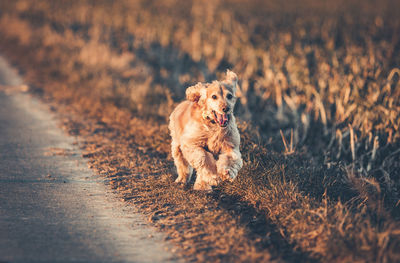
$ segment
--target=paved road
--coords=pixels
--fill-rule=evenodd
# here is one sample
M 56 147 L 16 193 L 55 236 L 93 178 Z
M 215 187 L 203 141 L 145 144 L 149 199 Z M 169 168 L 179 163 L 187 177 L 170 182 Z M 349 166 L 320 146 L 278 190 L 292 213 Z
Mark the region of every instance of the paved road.
M 101 178 L 92 175 L 78 149 L 73 144 L 73 138 L 67 136 L 57 127 L 56 122 L 45 106 L 25 93 L 7 95 L 0 91 L 0 262 L 164 262 L 173 261 L 171 254 L 165 250 L 161 235 L 149 228 L 141 216 L 134 213 L 107 190 Z M 21 83 L 0 57 L 0 85 L 17 85 Z

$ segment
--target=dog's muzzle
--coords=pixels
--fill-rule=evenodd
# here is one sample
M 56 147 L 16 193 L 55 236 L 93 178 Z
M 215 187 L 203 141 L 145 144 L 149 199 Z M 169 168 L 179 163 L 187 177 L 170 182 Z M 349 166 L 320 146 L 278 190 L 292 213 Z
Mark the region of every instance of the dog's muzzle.
M 228 125 L 229 119 L 230 118 L 229 114 L 223 113 L 225 114 L 220 114 L 214 111 L 213 110 L 214 119 L 215 123 L 216 123 L 221 127 L 226 127 Z

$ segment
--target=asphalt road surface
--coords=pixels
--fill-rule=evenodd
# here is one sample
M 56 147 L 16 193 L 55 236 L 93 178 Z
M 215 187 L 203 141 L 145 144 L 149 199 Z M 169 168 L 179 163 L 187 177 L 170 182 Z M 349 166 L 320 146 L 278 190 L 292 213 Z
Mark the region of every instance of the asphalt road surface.
M 143 217 L 133 212 L 114 196 L 104 184 L 103 179 L 95 176 L 87 167 L 77 146 L 73 144 L 74 140 L 57 127 L 57 123 L 47 107 L 29 95 L 21 93 L 7 94 L 0 90 L 0 262 L 168 262 L 175 261 L 172 254 L 166 250 L 162 235 L 147 226 Z M 22 82 L 0 56 L 0 85 L 19 86 Z

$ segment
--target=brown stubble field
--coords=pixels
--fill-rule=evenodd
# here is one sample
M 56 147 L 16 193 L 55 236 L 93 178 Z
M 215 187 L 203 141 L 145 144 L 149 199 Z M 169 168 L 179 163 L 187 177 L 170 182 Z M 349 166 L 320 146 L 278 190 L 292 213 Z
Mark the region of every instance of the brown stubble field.
M 400 3 L 396 1 L 255 1 L 104 1 L 17 1 L 0 1 L 0 51 L 20 69 L 34 94 L 53 104 L 70 133 L 78 135 L 91 168 L 106 177 L 110 185 L 127 201 L 139 208 L 178 248 L 178 252 L 188 260 L 215 261 L 303 261 L 342 262 L 346 261 L 385 262 L 399 261 L 400 231 L 399 217 L 400 153 L 399 133 L 400 117 Z M 242 136 L 241 150 L 246 163 L 235 183 L 219 185 L 212 194 L 206 194 L 179 188 L 173 184 L 175 172 L 169 152 L 170 140 L 166 124 L 168 115 L 184 95 L 185 88 L 198 81 L 209 81 L 221 76 L 228 67 L 240 77 L 239 102 L 236 111 Z

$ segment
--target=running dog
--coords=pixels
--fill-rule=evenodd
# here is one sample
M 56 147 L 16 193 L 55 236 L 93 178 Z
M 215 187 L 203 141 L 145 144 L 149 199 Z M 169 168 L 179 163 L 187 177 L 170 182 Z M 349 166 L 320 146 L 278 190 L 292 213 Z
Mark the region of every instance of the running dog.
M 169 128 L 172 139 L 171 148 L 174 161 L 177 170 L 178 176 L 175 182 L 187 184 L 190 180 L 194 169 L 197 175 L 194 187 L 195 190 L 210 190 L 221 181 L 228 180 L 234 180 L 242 167 L 243 163 L 239 149 L 240 141 L 240 136 L 233 113 L 234 106 L 237 99 L 235 95 L 237 87 L 238 78 L 234 72 L 227 70 L 226 77 L 224 81 L 214 81 L 211 83 L 199 83 L 186 89 L 186 100 L 180 103 L 174 110 L 170 116 Z

